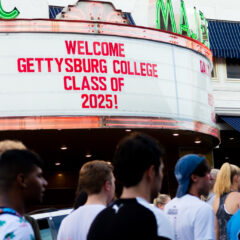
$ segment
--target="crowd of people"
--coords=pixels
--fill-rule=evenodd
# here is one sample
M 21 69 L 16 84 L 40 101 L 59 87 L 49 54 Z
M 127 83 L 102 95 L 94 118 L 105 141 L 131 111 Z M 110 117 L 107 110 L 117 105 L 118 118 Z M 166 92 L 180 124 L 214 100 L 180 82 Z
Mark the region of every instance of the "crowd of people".
M 240 171 L 239 167 L 225 162 L 220 169 L 212 169 L 204 155 L 190 154 L 183 156 L 177 161 L 174 172 L 178 183 L 178 189 L 175 197 L 165 194 L 160 194 L 163 176 L 163 150 L 156 139 L 141 133 L 132 133 L 120 141 L 116 148 L 112 163 L 101 160 L 96 160 L 85 163 L 80 169 L 77 193 L 73 211 L 62 221 L 58 234 L 58 240 L 131 240 L 135 239 L 144 240 L 240 240 Z M 42 169 L 42 162 L 38 155 L 25 147 L 22 143 L 15 141 L 1 141 L 0 146 L 0 240 L 14 239 L 19 240 L 27 240 L 40 239 L 39 232 L 35 222 L 26 214 L 27 210 L 32 204 L 41 202 L 47 183 L 43 176 Z M 120 196 L 115 194 L 115 179 L 122 187 Z

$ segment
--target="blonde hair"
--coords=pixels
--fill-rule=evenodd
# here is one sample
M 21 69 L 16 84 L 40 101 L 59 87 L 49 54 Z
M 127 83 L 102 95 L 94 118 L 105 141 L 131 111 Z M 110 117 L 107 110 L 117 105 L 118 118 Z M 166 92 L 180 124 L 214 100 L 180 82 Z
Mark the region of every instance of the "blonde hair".
M 153 204 L 156 206 L 158 206 L 158 204 L 163 205 L 165 205 L 168 201 L 168 200 L 172 198 L 168 195 L 166 194 L 158 194 L 158 197 L 154 199 L 154 200 Z
M 232 184 L 233 180 L 233 177 L 236 175 L 240 175 L 240 169 L 238 166 L 231 164 L 230 164 L 227 162 L 223 164 L 219 172 L 218 173 L 216 181 L 213 189 L 214 193 L 218 196 L 220 196 L 231 191 Z
M 8 150 L 25 150 L 27 149 L 25 145 L 21 142 L 16 140 L 2 140 L 4 141 L 0 141 L 0 154 L 1 154 Z

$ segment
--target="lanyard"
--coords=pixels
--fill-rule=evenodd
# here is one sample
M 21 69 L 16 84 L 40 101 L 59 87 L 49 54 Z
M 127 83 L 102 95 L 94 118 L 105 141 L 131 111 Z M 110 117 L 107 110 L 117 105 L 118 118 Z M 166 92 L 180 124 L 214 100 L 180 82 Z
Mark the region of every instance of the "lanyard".
M 3 214 L 9 214 L 14 215 L 18 217 L 22 218 L 22 217 L 18 212 L 13 209 L 4 207 L 0 207 L 0 215 Z

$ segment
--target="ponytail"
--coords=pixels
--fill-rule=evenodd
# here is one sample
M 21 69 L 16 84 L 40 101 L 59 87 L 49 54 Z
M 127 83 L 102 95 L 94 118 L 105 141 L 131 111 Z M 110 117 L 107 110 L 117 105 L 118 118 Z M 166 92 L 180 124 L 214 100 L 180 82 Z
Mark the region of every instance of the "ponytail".
M 240 174 L 240 169 L 238 166 L 231 164 L 230 164 L 227 162 L 223 164 L 217 176 L 216 182 L 213 189 L 214 193 L 218 196 L 222 195 L 225 193 L 229 193 L 231 190 L 234 176 Z
M 220 196 L 231 191 L 231 165 L 227 162 L 223 164 L 219 172 L 218 173 L 216 181 L 213 189 L 214 193 L 218 196 Z

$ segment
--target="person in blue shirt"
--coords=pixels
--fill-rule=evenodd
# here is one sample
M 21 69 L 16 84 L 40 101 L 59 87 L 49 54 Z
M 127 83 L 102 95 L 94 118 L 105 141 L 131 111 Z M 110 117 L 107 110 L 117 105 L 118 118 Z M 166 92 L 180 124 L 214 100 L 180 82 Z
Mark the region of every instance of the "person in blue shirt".
M 227 225 L 227 229 L 228 239 L 231 240 L 240 240 L 240 209 L 232 216 Z

